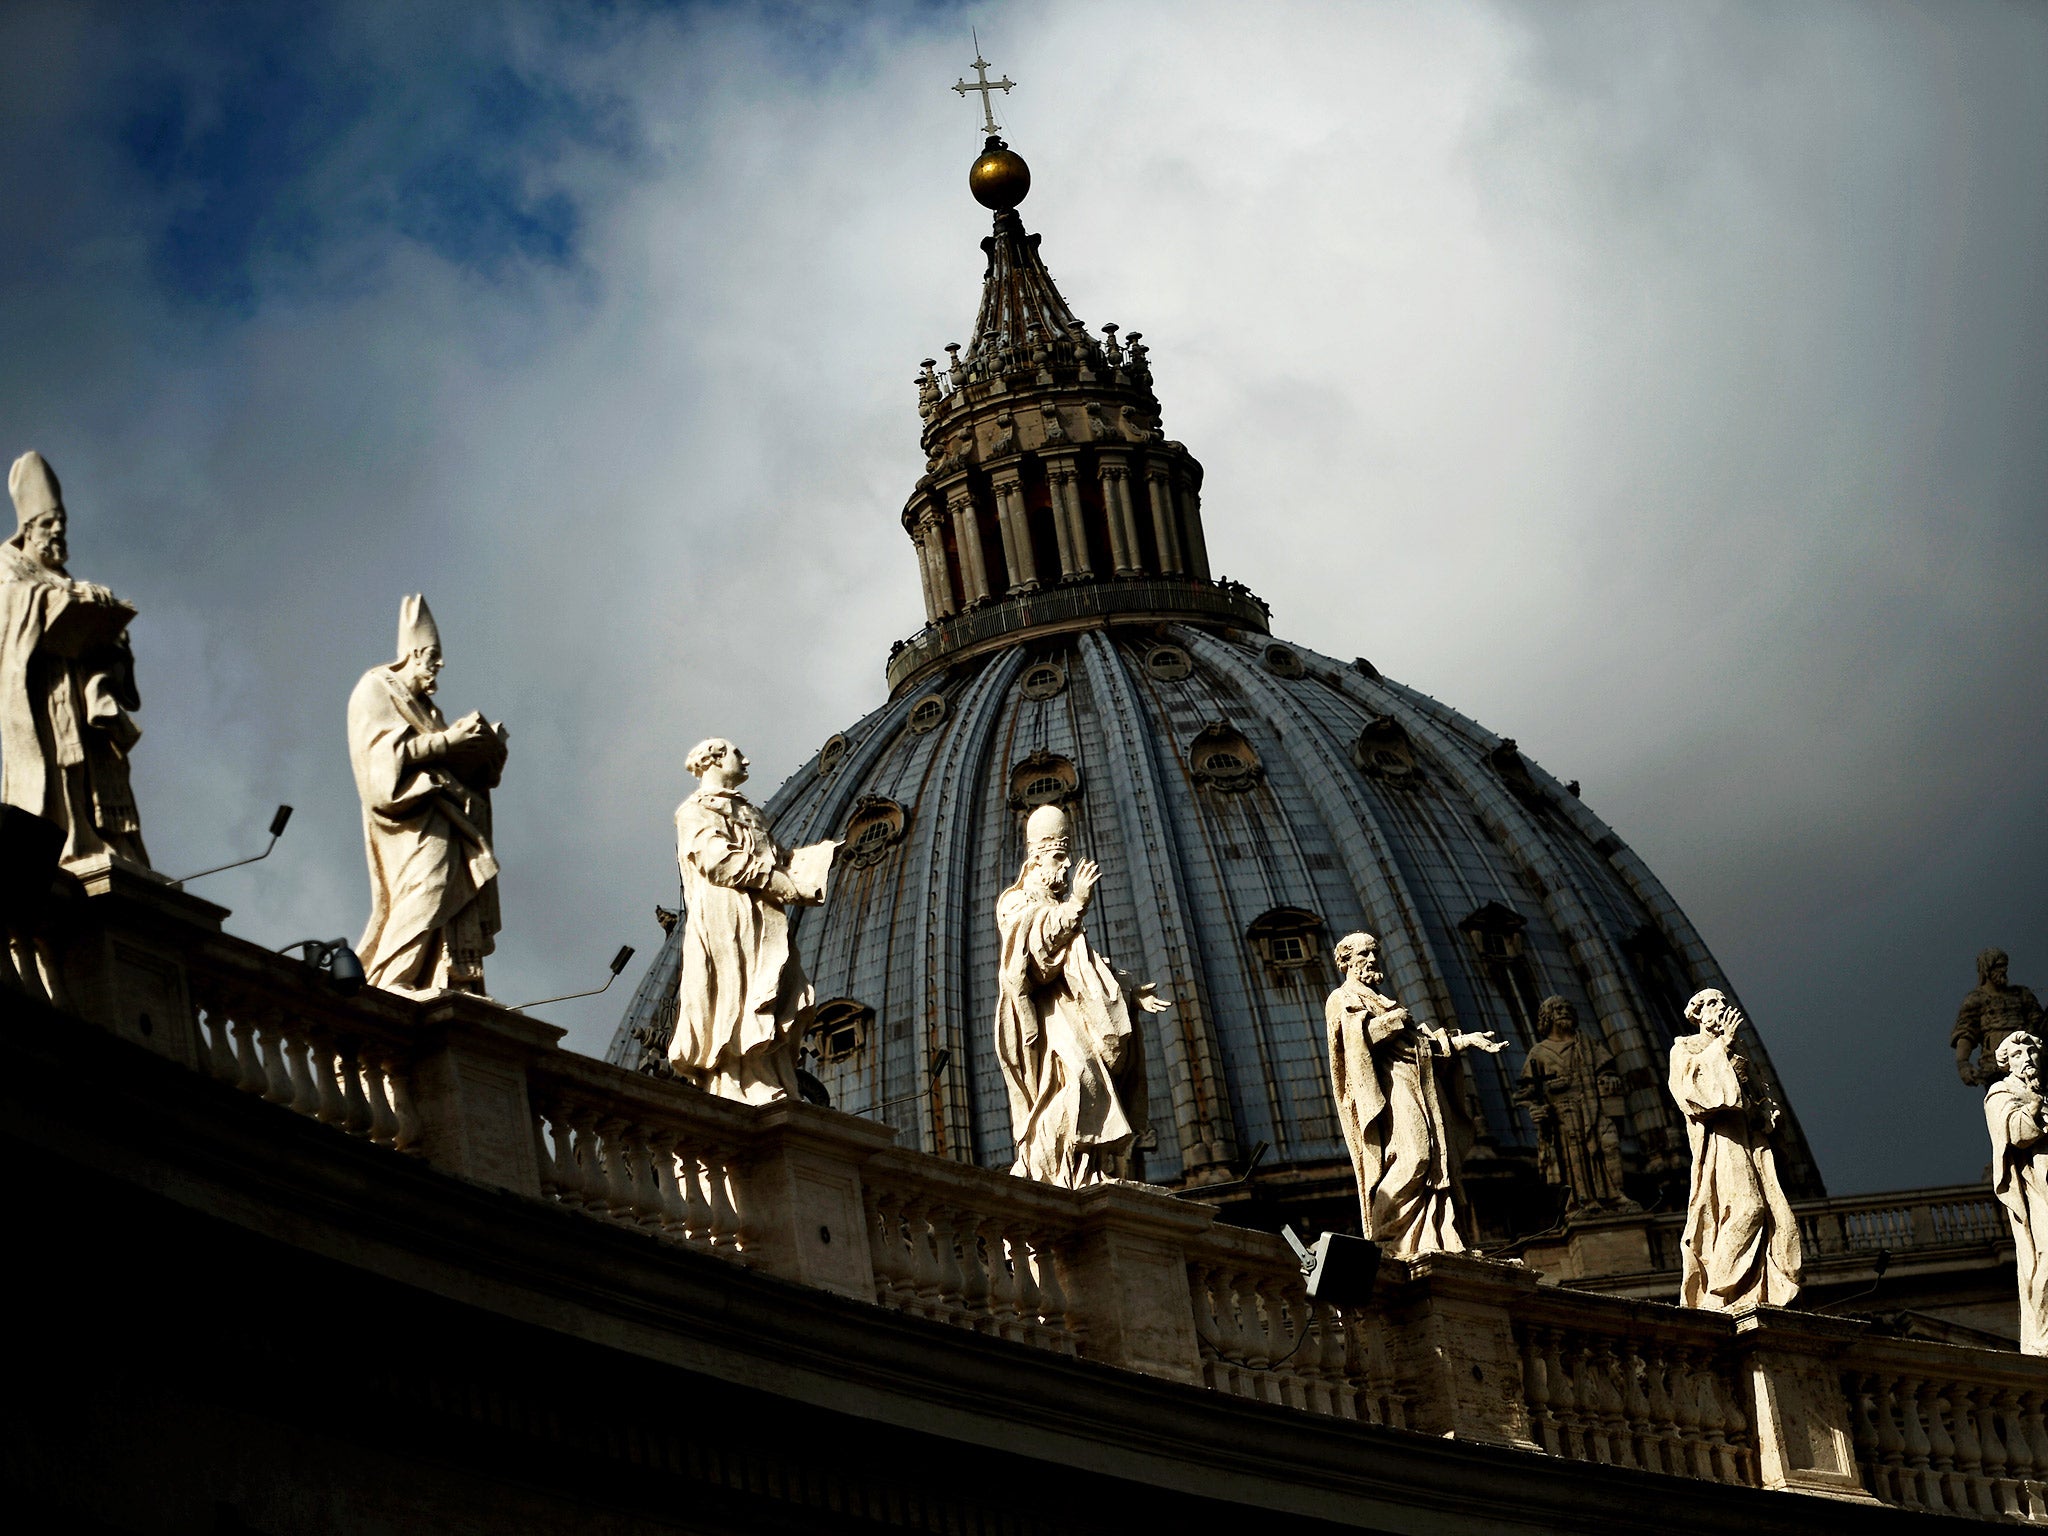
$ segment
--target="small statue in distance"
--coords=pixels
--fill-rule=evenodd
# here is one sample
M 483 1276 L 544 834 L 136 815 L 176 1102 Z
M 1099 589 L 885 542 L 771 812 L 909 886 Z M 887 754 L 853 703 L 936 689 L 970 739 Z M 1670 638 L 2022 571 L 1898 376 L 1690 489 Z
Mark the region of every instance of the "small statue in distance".
M 1142 1046 L 1128 1005 L 1156 1014 L 1172 1006 L 1150 984 L 1136 985 L 1091 950 L 1081 924 L 1101 875 L 1094 860 L 1071 861 L 1069 819 L 1059 806 L 1035 808 L 1026 822 L 1026 857 L 1015 882 L 997 899 L 996 922 L 1002 940 L 994 1044 L 1006 1085 L 1015 1153 L 1012 1174 L 1070 1188 L 1085 1187 L 1128 1175 L 1131 1149 L 1147 1130 Z
M 2025 1030 L 2039 1036 L 2043 1030 L 2043 1009 L 2029 988 L 2008 983 L 2008 955 L 1996 947 L 1984 949 L 1977 958 L 1978 985 L 1964 998 L 1950 1035 L 1959 1077 L 1965 1085 L 1990 1085 L 2002 1076 L 1995 1065 L 1997 1050 L 2009 1033 Z
M 2041 1043 L 2031 1032 L 2017 1031 L 2005 1035 L 1993 1058 L 2003 1074 L 1986 1092 L 1985 1111 L 1993 1152 L 1992 1177 L 1994 1192 L 2007 1211 L 2015 1242 L 2022 1352 L 2048 1356 L 2048 1112 L 2039 1075 Z
M 1541 1038 L 1529 1052 L 1513 1099 L 1527 1109 L 1538 1135 L 1538 1168 L 1545 1182 L 1564 1193 L 1566 1213 L 1597 1209 L 1628 1211 L 1640 1208 L 1624 1192 L 1620 1124 L 1625 1114 L 1622 1082 L 1605 1044 L 1580 1031 L 1576 1010 L 1568 999 L 1553 995 L 1542 1002 L 1537 1023 Z
M 74 867 L 111 856 L 148 869 L 127 759 L 142 732 L 127 712 L 140 707 L 126 627 L 136 610 L 103 587 L 68 576 L 67 514 L 57 476 L 40 454 L 30 451 L 12 463 L 8 484 L 19 522 L 16 534 L 0 546 L 0 799 L 63 828 L 62 865 Z
M 1734 1039 L 1747 1020 L 1721 991 L 1705 988 L 1689 1000 L 1685 1017 L 1698 1026 L 1698 1034 L 1678 1037 L 1672 1048 L 1668 1088 L 1686 1118 L 1692 1161 L 1687 1217 L 1683 1234 L 1681 1305 L 1729 1312 L 1750 1305 L 1790 1306 L 1797 1299 L 1803 1278 L 1803 1246 L 1797 1221 L 1779 1182 L 1770 1138 L 1781 1112 Z
M 1335 957 L 1346 978 L 1327 998 L 1326 1015 L 1333 1090 L 1359 1187 L 1362 1234 L 1397 1257 L 1468 1249 L 1459 1225 L 1465 1214 L 1459 1167 L 1472 1136 L 1473 1121 L 1458 1055 L 1473 1048 L 1497 1055 L 1507 1043 L 1491 1032 L 1450 1032 L 1412 1017 L 1406 1009 L 1376 989 L 1383 983 L 1374 936 L 1358 931 L 1336 945 Z
M 814 994 L 790 937 L 789 908 L 821 903 L 837 841 L 829 840 L 792 851 L 777 845 L 761 812 L 738 792 L 751 765 L 730 741 L 714 738 L 700 743 L 685 757 L 684 768 L 702 781 L 674 815 L 685 908 L 677 1022 L 667 1052 L 673 1072 L 717 1095 L 757 1105 L 800 1096 L 797 1055 L 814 1011 Z
M 439 630 L 423 597 L 416 594 L 402 600 L 396 659 L 366 671 L 351 694 L 347 718 L 351 761 L 362 806 L 373 909 L 358 950 L 369 984 L 415 997 L 452 989 L 484 995 L 483 958 L 492 952 L 500 923 L 497 864 L 492 845 L 490 791 L 499 784 L 507 755 L 505 729 L 473 712 L 450 726 L 432 700 L 444 662 Z

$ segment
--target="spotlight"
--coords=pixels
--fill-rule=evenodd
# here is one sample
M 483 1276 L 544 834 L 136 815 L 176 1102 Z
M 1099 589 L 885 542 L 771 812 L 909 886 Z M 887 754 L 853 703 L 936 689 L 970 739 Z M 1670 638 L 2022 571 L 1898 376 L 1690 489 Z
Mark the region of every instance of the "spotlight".
M 1285 1226 L 1282 1233 L 1300 1261 L 1307 1297 L 1345 1308 L 1361 1307 L 1371 1298 L 1381 1259 L 1381 1246 L 1367 1239 L 1325 1231 L 1312 1246 L 1304 1244 L 1291 1226 Z
M 317 973 L 324 972 L 333 988 L 343 996 L 352 996 L 365 985 L 366 977 L 360 961 L 344 937 L 329 941 L 310 939 L 283 946 L 279 953 L 299 952 L 304 963 Z

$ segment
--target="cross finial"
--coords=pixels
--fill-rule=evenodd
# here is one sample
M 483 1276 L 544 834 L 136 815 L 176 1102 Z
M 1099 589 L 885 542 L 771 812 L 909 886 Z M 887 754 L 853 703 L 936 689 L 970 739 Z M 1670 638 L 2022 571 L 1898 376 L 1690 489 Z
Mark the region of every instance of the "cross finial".
M 993 135 L 998 132 L 1000 126 L 992 116 L 992 91 L 999 90 L 1008 93 L 1015 83 L 1006 78 L 991 82 L 986 75 L 988 64 L 980 55 L 977 34 L 970 34 L 974 36 L 977 56 L 973 63 L 978 75 L 978 83 L 970 84 L 961 77 L 952 88 L 964 97 L 970 92 L 980 92 L 984 111 L 986 134 Z

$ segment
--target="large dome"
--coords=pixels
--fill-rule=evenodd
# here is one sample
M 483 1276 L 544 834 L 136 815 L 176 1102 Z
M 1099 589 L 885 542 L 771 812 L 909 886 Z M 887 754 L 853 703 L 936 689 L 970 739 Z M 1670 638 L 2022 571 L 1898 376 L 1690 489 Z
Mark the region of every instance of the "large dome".
M 1350 1166 L 1331 1102 L 1323 1013 L 1336 938 L 1361 927 L 1379 936 L 1391 991 L 1416 1013 L 1459 1028 L 1499 1030 L 1512 1044 L 1473 1068 L 1484 1124 L 1465 1173 L 1487 1235 L 1497 1238 L 1550 1219 L 1534 1177 L 1532 1126 L 1511 1097 L 1542 997 L 1563 995 L 1606 1040 L 1625 1082 L 1633 1192 L 1654 1201 L 1687 1166 L 1684 1130 L 1664 1087 L 1664 1059 L 1694 989 L 1735 989 L 1650 870 L 1578 797 L 1499 736 L 1362 661 L 1339 662 L 1273 639 L 1257 598 L 1208 572 L 1198 463 L 1164 433 L 1143 344 L 1094 341 L 1067 308 L 1013 209 L 996 213 L 974 342 L 943 371 L 928 359 L 919 381 L 927 467 L 902 517 L 920 560 L 929 623 L 890 656 L 890 702 L 824 744 L 765 807 L 781 842 L 847 839 L 826 904 L 800 915 L 796 939 L 821 1004 L 812 1067 L 839 1108 L 888 1120 L 924 1150 L 1001 1168 L 1012 1158 L 1006 1099 L 991 1040 L 997 993 L 996 900 L 1021 865 L 1023 817 L 1051 800 L 1070 809 L 1077 851 L 1106 871 L 1087 923 L 1096 949 L 1175 998 L 1173 1011 L 1145 1019 L 1152 1125 L 1143 1176 L 1166 1185 L 1231 1183 L 1263 1144 L 1259 1190 L 1338 1226 L 1349 1197 Z M 673 1021 L 679 927 L 625 1014 L 612 1055 L 655 1059 Z M 1812 1157 L 1788 1112 L 1780 1166 L 1793 1196 L 1822 1192 Z

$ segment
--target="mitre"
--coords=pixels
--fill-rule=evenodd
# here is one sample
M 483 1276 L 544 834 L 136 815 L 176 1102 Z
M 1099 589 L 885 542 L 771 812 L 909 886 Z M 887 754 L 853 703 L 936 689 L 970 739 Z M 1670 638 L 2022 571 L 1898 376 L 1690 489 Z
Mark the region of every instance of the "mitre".
M 441 649 L 441 639 L 434 619 L 422 594 L 407 595 L 402 601 L 398 630 L 397 656 L 402 660 L 423 647 L 431 647 L 437 651 Z
M 1026 823 L 1026 844 L 1028 853 L 1066 851 L 1069 846 L 1069 818 L 1061 807 L 1049 804 L 1038 807 L 1031 814 Z
M 9 490 L 17 512 L 18 525 L 25 525 L 32 518 L 61 507 L 61 489 L 53 470 L 39 453 L 32 450 L 14 460 L 9 477 Z

